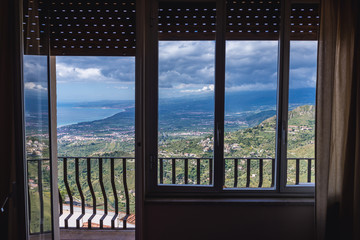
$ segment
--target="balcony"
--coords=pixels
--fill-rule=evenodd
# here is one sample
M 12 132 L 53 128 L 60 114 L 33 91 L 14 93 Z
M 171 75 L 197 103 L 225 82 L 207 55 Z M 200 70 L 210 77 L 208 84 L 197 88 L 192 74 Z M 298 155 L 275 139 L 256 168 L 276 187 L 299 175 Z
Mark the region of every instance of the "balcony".
M 95 157 L 88 158 L 80 157 L 58 157 L 59 212 L 59 222 L 62 239 L 91 239 L 94 230 L 100 231 L 102 236 L 107 236 L 107 240 L 117 236 L 124 236 L 124 239 L 133 239 L 135 226 L 135 158 Z M 261 188 L 265 190 L 274 186 L 275 158 L 226 158 L 225 175 L 226 179 L 224 188 L 237 189 Z M 49 231 L 49 202 L 50 184 L 43 175 L 49 174 L 49 159 L 44 159 L 28 160 L 29 178 L 29 199 L 31 232 L 32 236 Z M 210 185 L 214 182 L 212 178 L 213 168 L 211 158 L 159 158 L 158 180 L 159 184 L 196 185 Z M 314 183 L 315 158 L 288 158 L 288 184 L 295 185 L 308 185 Z

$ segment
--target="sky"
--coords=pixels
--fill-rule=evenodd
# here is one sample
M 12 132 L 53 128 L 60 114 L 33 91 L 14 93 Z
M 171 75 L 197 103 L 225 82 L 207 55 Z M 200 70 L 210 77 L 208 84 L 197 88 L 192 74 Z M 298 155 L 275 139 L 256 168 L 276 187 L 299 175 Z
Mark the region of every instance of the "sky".
M 106 100 L 129 100 L 134 99 L 135 87 L 135 57 L 84 57 L 58 56 L 56 60 L 57 92 L 58 102 L 84 102 Z M 160 97 L 166 98 L 171 97 L 182 97 L 198 95 L 214 94 L 215 58 L 215 41 L 161 41 L 159 45 L 159 88 Z M 248 91 L 276 89 L 277 77 L 278 41 L 226 41 L 226 92 Z M 316 84 L 316 65 L 317 43 L 313 41 L 292 41 L 290 49 L 290 88 L 314 88 Z M 24 66 L 25 90 L 31 95 L 46 95 L 47 89 L 47 69 L 46 56 L 24 56 Z

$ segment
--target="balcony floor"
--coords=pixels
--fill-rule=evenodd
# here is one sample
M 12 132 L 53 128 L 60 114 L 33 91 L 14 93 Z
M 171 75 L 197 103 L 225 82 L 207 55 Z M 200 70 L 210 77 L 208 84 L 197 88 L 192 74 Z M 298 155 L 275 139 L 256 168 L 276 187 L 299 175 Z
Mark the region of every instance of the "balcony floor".
M 95 229 L 91 230 L 87 229 L 79 229 L 81 230 L 73 229 L 60 229 L 60 239 L 63 240 L 105 240 L 103 239 L 110 240 L 134 240 L 135 238 L 135 230 L 103 230 Z

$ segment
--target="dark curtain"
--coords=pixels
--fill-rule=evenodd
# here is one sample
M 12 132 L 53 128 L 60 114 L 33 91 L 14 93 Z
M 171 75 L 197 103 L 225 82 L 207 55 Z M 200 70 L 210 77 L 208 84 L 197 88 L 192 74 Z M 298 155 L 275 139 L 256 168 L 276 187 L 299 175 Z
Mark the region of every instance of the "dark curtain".
M 4 207 L 4 212 L 0 212 L 0 239 L 25 239 L 26 234 L 25 213 L 24 188 L 24 176 L 22 165 L 23 161 L 22 134 L 22 129 L 21 92 L 20 82 L 21 76 L 21 65 L 20 42 L 19 38 L 20 34 L 19 30 L 19 1 L 13 0 L 6 0 L 1 1 L 0 14 L 0 140 L 0 204 L 2 206 L 6 198 L 10 197 Z M 13 192 L 11 196 L 9 194 Z
M 358 0 L 323 0 L 321 4 L 321 13 L 319 46 L 317 101 L 317 110 L 316 117 L 317 121 L 316 138 L 316 213 L 317 239 L 360 239 L 360 114 L 360 29 L 359 18 L 360 12 Z

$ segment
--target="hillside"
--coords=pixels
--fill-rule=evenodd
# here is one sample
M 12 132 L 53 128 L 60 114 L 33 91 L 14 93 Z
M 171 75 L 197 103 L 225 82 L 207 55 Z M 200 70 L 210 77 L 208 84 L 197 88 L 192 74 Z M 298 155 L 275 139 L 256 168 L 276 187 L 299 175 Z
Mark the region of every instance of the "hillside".
M 224 146 L 225 157 L 269 157 L 273 158 L 275 155 L 275 130 L 276 128 L 275 115 L 265 120 L 253 127 L 225 133 Z M 313 151 L 307 152 L 304 150 L 304 146 L 313 145 L 314 133 L 314 118 L 315 110 L 314 106 L 306 105 L 295 108 L 289 112 L 289 132 L 288 139 L 289 143 L 288 150 L 292 157 L 312 157 Z M 159 155 L 162 157 L 212 157 L 213 141 L 211 134 L 203 138 L 197 137 L 182 139 L 170 140 L 160 142 L 159 149 Z M 256 114 L 261 116 L 264 114 Z
M 105 157 L 134 157 L 134 130 L 127 127 L 131 124 L 133 111 L 129 110 L 105 119 L 63 127 L 59 129 L 59 156 L 104 157 L 104 181 L 110 209 L 114 209 L 114 199 L 109 178 L 110 174 L 110 161 Z M 224 154 L 226 158 L 275 158 L 275 131 L 276 125 L 274 111 L 267 110 L 247 115 L 248 120 L 247 124 L 254 126 L 245 128 L 241 126 L 236 130 L 226 132 L 224 142 Z M 314 156 L 314 125 L 315 107 L 310 105 L 305 105 L 296 108 L 289 112 L 288 157 L 310 158 Z M 206 134 L 196 136 L 190 135 L 178 135 L 181 126 L 175 130 L 169 130 L 168 134 L 161 135 L 159 139 L 159 157 L 168 157 L 177 158 L 186 157 L 199 158 L 204 157 L 213 158 L 213 138 L 210 131 Z M 92 171 L 91 176 L 99 208 L 102 208 L 103 199 L 99 182 L 99 161 L 94 158 L 91 162 Z M 135 196 L 135 166 L 133 160 L 129 160 L 127 168 L 127 176 L 130 195 L 130 202 L 131 211 L 134 212 Z M 120 210 L 124 210 L 125 204 L 124 191 L 122 185 L 122 160 L 115 160 L 116 183 L 119 197 Z M 84 193 L 87 205 L 91 205 L 91 197 L 86 177 L 86 159 L 80 159 L 80 182 Z M 75 173 L 74 160 L 70 158 L 68 166 L 68 180 L 76 202 L 81 200 L 75 183 Z M 233 159 L 225 160 L 225 186 L 230 188 L 233 184 Z M 251 176 L 250 187 L 257 187 L 259 179 L 258 173 L 259 163 L 256 159 L 251 162 Z M 245 187 L 246 181 L 246 160 L 239 160 L 239 168 L 238 187 Z M 270 187 L 271 181 L 271 161 L 264 159 L 264 180 L 263 187 Z M 201 184 L 209 184 L 208 166 L 209 161 L 201 161 Z M 196 181 L 196 160 L 189 160 L 189 183 L 193 185 Z M 59 165 L 59 187 L 63 199 L 67 199 L 63 178 L 63 167 L 61 159 Z M 183 160 L 177 160 L 176 174 L 176 181 L 180 184 L 184 182 Z M 171 165 L 169 161 L 164 161 L 164 183 L 171 183 Z M 289 184 L 294 181 L 295 166 L 290 162 L 289 166 L 288 179 Z M 36 168 L 29 167 L 29 174 L 36 185 Z M 306 170 L 301 170 L 300 181 L 306 181 Z M 301 166 L 307 169 L 303 162 Z M 31 141 L 37 140 L 33 136 Z

